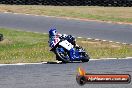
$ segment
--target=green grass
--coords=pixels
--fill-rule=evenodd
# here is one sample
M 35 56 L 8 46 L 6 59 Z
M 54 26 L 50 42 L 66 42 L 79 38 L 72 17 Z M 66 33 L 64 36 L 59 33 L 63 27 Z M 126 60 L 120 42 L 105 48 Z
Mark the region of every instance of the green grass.
M 106 21 L 119 22 L 132 22 L 132 7 L 107 7 L 91 6 L 51 6 L 35 5 L 0 5 L 0 12 L 3 12 L 7 11 L 5 12 L 21 13 L 35 14 L 40 15 L 45 15 L 61 17 L 67 17 L 82 18 L 96 20 Z
M 55 59 L 55 55 L 51 52 L 49 51 L 50 49 L 48 45 L 48 36 L 47 34 L 35 33 L 31 32 L 17 31 L 13 29 L 10 29 L 0 28 L 0 34 L 1 32 L 4 36 L 4 40 L 2 41 L 0 41 L 0 63 L 18 63 L 35 62 L 50 61 L 54 61 Z M 110 43 L 106 42 L 98 41 L 83 39 L 77 39 L 77 43 L 82 46 L 88 51 L 91 58 L 100 58 L 113 57 L 120 58 L 125 57 L 129 56 L 128 57 L 132 56 L 132 46 L 130 45 L 123 45 L 114 43 Z
M 95 59 L 104 58 L 119 58 L 132 57 L 132 45 L 127 45 L 112 43 L 100 41 L 93 41 L 95 40 L 91 41 L 93 40 L 88 41 L 87 39 L 79 39 L 77 42 L 78 44 L 84 47 L 85 47 L 85 48 L 91 57 L 92 58 L 97 58 Z
M 53 54 L 49 52 L 49 48 L 47 43 L 48 39 L 48 36 L 43 34 L 38 34 L 30 32 L 21 32 L 13 30 L 9 30 L 2 28 L 0 29 L 0 33 L 4 34 L 4 40 L 0 42 L 0 63 L 14 63 L 31 62 L 37 62 L 46 61 L 50 61 L 55 60 L 52 58 L 54 58 Z

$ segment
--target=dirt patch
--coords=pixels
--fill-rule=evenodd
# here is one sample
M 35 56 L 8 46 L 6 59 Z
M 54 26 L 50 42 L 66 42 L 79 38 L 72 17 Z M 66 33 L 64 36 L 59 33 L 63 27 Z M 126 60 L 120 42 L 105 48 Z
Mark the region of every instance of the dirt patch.
M 5 39 L 1 41 L 0 44 L 1 45 L 12 44 L 13 42 L 12 41 L 8 39 Z

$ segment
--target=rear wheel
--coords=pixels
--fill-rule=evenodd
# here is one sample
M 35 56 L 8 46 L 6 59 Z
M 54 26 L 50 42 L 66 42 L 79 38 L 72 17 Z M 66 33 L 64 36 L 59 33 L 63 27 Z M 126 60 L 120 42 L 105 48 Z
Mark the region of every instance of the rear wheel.
M 61 47 L 59 48 L 58 46 L 56 49 L 56 59 L 63 62 L 63 63 L 67 63 L 70 62 L 70 56 L 69 58 L 68 51 L 67 50 Z

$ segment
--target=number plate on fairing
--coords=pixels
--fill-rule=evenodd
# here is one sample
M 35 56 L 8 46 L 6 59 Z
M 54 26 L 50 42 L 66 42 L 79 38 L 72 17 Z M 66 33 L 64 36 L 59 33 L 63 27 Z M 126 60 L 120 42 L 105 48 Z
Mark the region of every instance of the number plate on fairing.
M 69 50 L 73 48 L 73 45 L 66 40 L 63 41 L 58 44 L 60 45 L 66 49 Z

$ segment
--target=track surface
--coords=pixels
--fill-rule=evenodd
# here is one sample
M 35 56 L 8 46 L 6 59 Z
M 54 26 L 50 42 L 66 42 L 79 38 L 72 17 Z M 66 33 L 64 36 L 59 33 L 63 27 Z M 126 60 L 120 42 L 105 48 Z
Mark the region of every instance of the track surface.
M 69 20 L 57 18 L 49 17 L 40 16 L 26 15 L 18 14 L 4 13 L 0 13 L 0 27 L 12 28 L 16 28 L 29 31 L 40 32 L 48 32 L 48 29 L 51 27 L 55 27 L 57 28 L 59 32 L 64 33 L 71 34 L 78 37 L 84 37 L 89 38 L 87 37 L 93 38 L 97 38 L 102 39 L 115 41 L 117 42 L 128 43 L 132 44 L 132 25 L 129 25 L 113 24 L 99 22 L 95 22 L 74 20 Z
M 87 63 L 77 63 L 59 64 L 50 64 L 32 65 L 28 65 L 14 66 L 16 65 L 8 66 L 0 66 L 0 88 L 81 88 L 79 87 L 86 88 L 132 88 L 132 83 L 128 84 L 87 84 L 83 86 L 79 86 L 76 82 L 75 78 L 76 80 L 77 69 L 80 65 L 81 66 L 89 73 L 100 73 L 98 74 L 105 73 L 109 73 L 120 74 L 120 73 L 124 74 L 128 74 L 132 75 L 132 59 L 125 59 L 123 60 L 106 60 L 90 61 Z
M 77 68 L 80 66 L 84 67 L 85 70 L 90 73 L 115 73 L 115 74 L 119 73 L 128 74 L 132 75 L 132 59 L 127 59 L 123 60 L 107 60 L 91 61 L 87 63 L 78 63 L 58 64 L 52 64 L 32 65 L 22 65 L 18 66 L 14 65 L 8 66 L 0 66 L 0 88 L 78 88 L 80 87 L 76 82 L 75 78 L 77 73 Z M 48 32 L 48 29 L 52 26 L 53 26 L 57 28 L 59 32 L 64 33 L 71 34 L 75 36 L 87 37 L 103 39 L 121 42 L 130 43 L 132 44 L 132 26 L 130 25 L 109 24 L 107 23 L 89 22 L 73 20 L 69 20 L 56 18 L 40 16 L 34 16 L 30 15 L 30 16 L 20 14 L 14 15 L 16 14 L 6 13 L 0 13 L 0 27 L 12 28 L 16 28 L 28 31 L 41 32 Z M 132 84 L 128 84 L 88 84 L 81 87 L 85 88 L 132 88 Z

